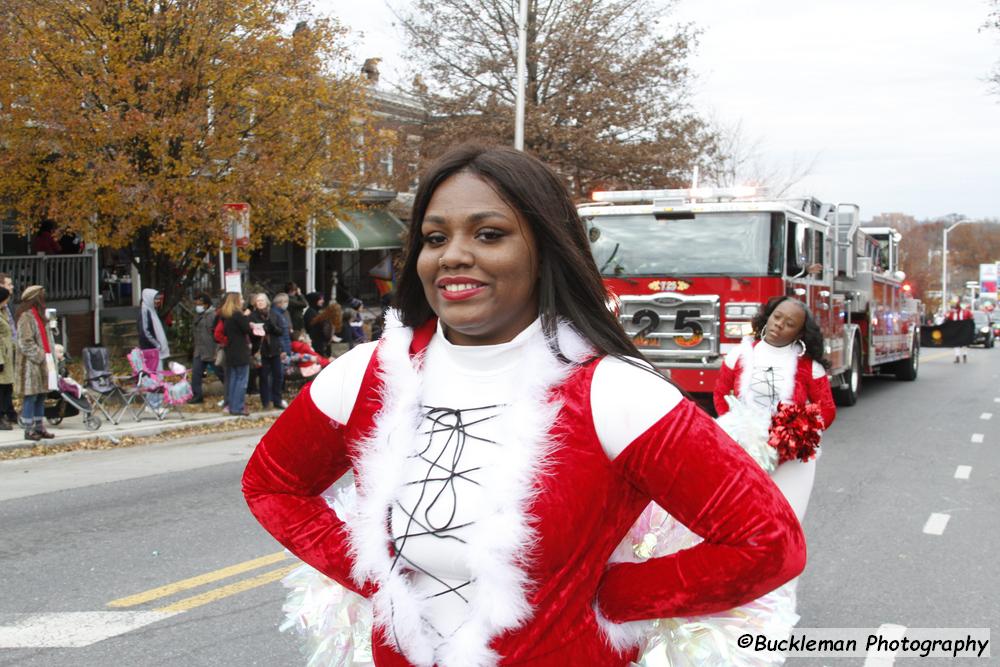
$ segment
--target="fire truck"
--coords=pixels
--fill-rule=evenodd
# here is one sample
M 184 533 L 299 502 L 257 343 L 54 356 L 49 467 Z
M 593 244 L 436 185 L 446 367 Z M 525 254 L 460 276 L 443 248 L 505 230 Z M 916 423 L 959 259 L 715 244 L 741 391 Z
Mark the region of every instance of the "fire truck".
M 593 193 L 593 201 L 578 207 L 587 228 L 594 258 L 605 280 L 611 307 L 644 356 L 683 389 L 696 395 L 711 392 L 725 355 L 752 333 L 751 320 L 773 296 L 790 295 L 808 304 L 823 332 L 835 400 L 842 406 L 857 402 L 863 374 L 891 374 L 901 380 L 915 380 L 918 374 L 921 313 L 919 301 L 911 298 L 898 267 L 900 234 L 891 228 L 861 228 L 859 207 L 852 204 L 828 204 L 811 197 L 792 199 L 766 198 L 752 188 L 701 188 L 680 190 L 609 191 Z

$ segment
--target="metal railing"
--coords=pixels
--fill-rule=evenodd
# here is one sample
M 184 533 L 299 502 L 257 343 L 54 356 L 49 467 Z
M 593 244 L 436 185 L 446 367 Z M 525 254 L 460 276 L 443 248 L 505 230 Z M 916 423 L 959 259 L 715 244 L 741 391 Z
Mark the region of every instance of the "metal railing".
M 46 300 L 50 301 L 91 298 L 93 289 L 93 256 L 88 254 L 72 255 L 0 256 L 0 270 L 11 277 L 18 295 L 25 287 L 35 284 L 43 286 L 46 291 Z

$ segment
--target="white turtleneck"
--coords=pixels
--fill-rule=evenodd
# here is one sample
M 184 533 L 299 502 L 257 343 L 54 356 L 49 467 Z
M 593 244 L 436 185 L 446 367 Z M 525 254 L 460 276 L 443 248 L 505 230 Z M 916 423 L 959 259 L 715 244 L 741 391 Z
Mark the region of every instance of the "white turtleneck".
M 503 433 L 498 432 L 496 416 L 516 397 L 525 370 L 520 363 L 526 343 L 544 335 L 538 319 L 509 342 L 497 345 L 465 346 L 449 343 L 440 324 L 428 347 L 422 369 L 422 442 L 426 447 L 405 464 L 405 481 L 391 514 L 391 532 L 403 566 L 412 571 L 411 581 L 429 600 L 428 622 L 443 639 L 451 635 L 468 616 L 467 600 L 474 589 L 464 545 L 471 524 L 479 520 L 490 505 L 478 483 L 502 453 Z M 611 460 L 677 405 L 682 396 L 674 387 L 658 376 L 617 359 L 606 357 L 598 363 L 591 386 L 591 410 L 599 440 Z M 347 423 L 376 344 L 370 343 L 356 347 L 330 364 L 311 385 L 311 396 L 318 408 L 334 421 Z

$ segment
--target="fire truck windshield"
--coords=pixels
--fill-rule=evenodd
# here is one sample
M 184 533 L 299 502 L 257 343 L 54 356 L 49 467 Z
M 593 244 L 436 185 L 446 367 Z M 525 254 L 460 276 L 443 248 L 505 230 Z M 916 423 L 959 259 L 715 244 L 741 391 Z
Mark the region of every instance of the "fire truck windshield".
M 689 219 L 659 219 L 651 214 L 594 216 L 584 220 L 589 229 L 593 255 L 603 276 L 679 275 L 735 275 L 746 276 L 779 274 L 781 269 L 782 215 L 765 212 L 723 212 L 719 213 L 699 213 Z

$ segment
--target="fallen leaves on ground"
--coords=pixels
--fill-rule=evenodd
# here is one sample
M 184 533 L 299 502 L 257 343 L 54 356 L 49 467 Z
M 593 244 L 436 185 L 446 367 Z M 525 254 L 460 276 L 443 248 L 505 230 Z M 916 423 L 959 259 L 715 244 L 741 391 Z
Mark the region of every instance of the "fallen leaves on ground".
M 242 417 L 209 424 L 195 424 L 158 433 L 143 436 L 113 435 L 92 438 L 70 443 L 47 445 L 43 444 L 25 447 L 0 450 L 0 460 L 9 460 L 43 456 L 82 450 L 108 450 L 180 439 L 194 436 L 236 431 L 268 428 L 277 418 L 271 415 L 262 417 Z

